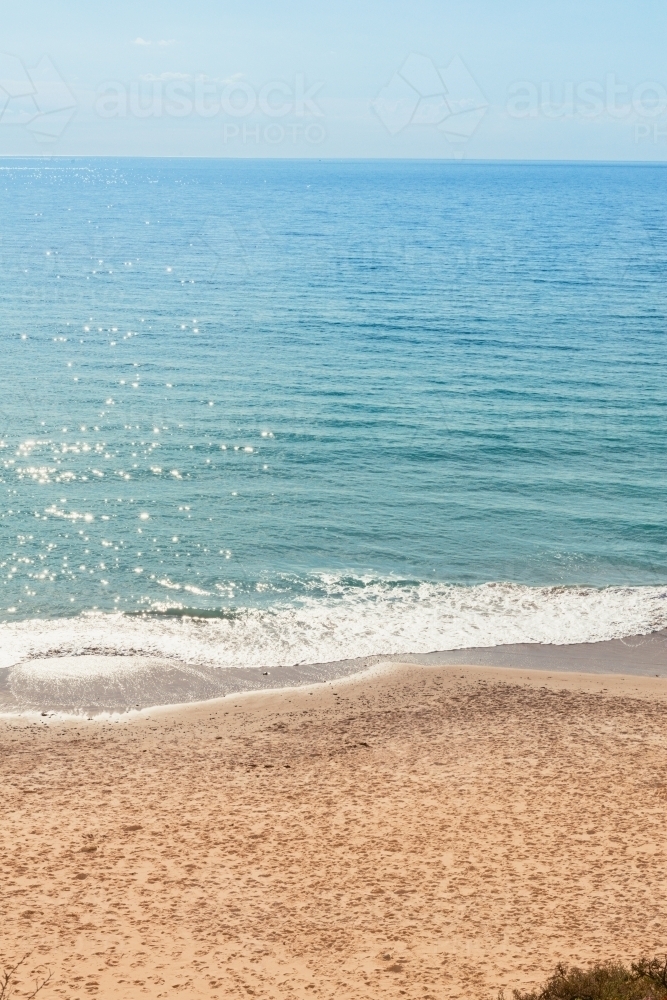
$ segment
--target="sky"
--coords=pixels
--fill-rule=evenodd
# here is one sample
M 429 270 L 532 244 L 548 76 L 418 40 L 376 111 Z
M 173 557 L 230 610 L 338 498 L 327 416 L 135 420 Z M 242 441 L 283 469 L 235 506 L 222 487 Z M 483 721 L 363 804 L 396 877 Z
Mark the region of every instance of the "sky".
M 0 155 L 63 155 L 258 157 L 378 157 L 557 160 L 667 161 L 667 4 L 662 0 L 615 0 L 467 2 L 370 0 L 254 2 L 195 0 L 119 0 L 106 4 L 77 0 L 25 0 L 3 6 L 0 54 Z

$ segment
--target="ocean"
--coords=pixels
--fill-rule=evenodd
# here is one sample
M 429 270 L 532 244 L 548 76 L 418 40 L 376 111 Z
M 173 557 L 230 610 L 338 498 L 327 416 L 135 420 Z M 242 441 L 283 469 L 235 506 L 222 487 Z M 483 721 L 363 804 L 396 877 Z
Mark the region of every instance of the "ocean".
M 354 659 L 521 642 L 566 644 L 648 633 L 667 626 L 667 171 L 659 166 L 383 161 L 55 159 L 0 159 L 0 331 L 0 705 L 13 709 L 119 710 L 259 686 L 324 675 L 307 667 Z

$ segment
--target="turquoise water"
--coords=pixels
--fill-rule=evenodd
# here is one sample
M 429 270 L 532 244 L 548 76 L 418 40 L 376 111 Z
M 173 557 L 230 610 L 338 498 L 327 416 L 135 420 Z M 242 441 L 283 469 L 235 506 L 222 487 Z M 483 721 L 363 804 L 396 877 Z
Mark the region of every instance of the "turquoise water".
M 94 160 L 0 160 L 2 364 L 0 370 L 0 668 L 46 652 L 136 651 L 195 657 L 217 665 L 281 663 L 506 641 L 605 638 L 667 625 L 667 287 L 667 173 L 660 167 L 438 163 Z

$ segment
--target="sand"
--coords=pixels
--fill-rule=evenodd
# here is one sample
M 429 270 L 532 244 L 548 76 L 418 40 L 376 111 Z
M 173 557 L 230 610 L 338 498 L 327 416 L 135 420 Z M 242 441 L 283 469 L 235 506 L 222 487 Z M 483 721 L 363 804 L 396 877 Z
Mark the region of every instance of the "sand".
M 496 998 L 498 988 L 541 982 L 559 959 L 584 963 L 599 956 L 629 958 L 667 948 L 667 679 L 468 667 L 444 667 L 394 666 L 388 674 L 298 690 L 230 697 L 186 708 L 146 712 L 124 721 L 3 720 L 0 724 L 2 811 L 0 822 L 0 959 L 7 964 L 29 951 L 19 990 L 24 990 L 42 965 L 53 975 L 40 997 L 322 997 Z
M 0 670 L 0 715 L 36 711 L 91 715 L 115 713 L 158 705 L 180 705 L 246 692 L 277 689 L 338 680 L 354 674 L 399 663 L 427 666 L 475 665 L 479 666 L 667 677 L 667 629 L 645 634 L 609 640 L 562 645 L 533 642 L 430 652 L 409 655 L 385 654 L 325 662 L 272 666 L 220 668 L 202 663 L 191 663 L 141 654 L 112 655 L 91 652 L 43 657 L 31 657 Z

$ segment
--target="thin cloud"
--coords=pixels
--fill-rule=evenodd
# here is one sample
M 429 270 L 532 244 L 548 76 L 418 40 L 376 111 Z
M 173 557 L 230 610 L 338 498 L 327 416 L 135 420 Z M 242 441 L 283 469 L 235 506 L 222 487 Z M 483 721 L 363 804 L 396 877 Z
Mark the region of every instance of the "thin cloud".
M 141 75 L 140 79 L 143 81 L 151 82 L 179 80 L 188 80 L 192 77 L 189 73 L 176 72 L 164 72 L 160 74 L 155 74 L 149 73 Z
M 138 46 L 150 46 L 154 44 L 160 47 L 167 47 L 176 43 L 174 39 L 166 40 L 168 39 L 161 39 L 155 43 L 151 40 L 147 40 L 139 36 L 131 43 Z
M 139 46 L 150 46 L 152 43 L 140 37 L 137 37 L 132 44 Z

